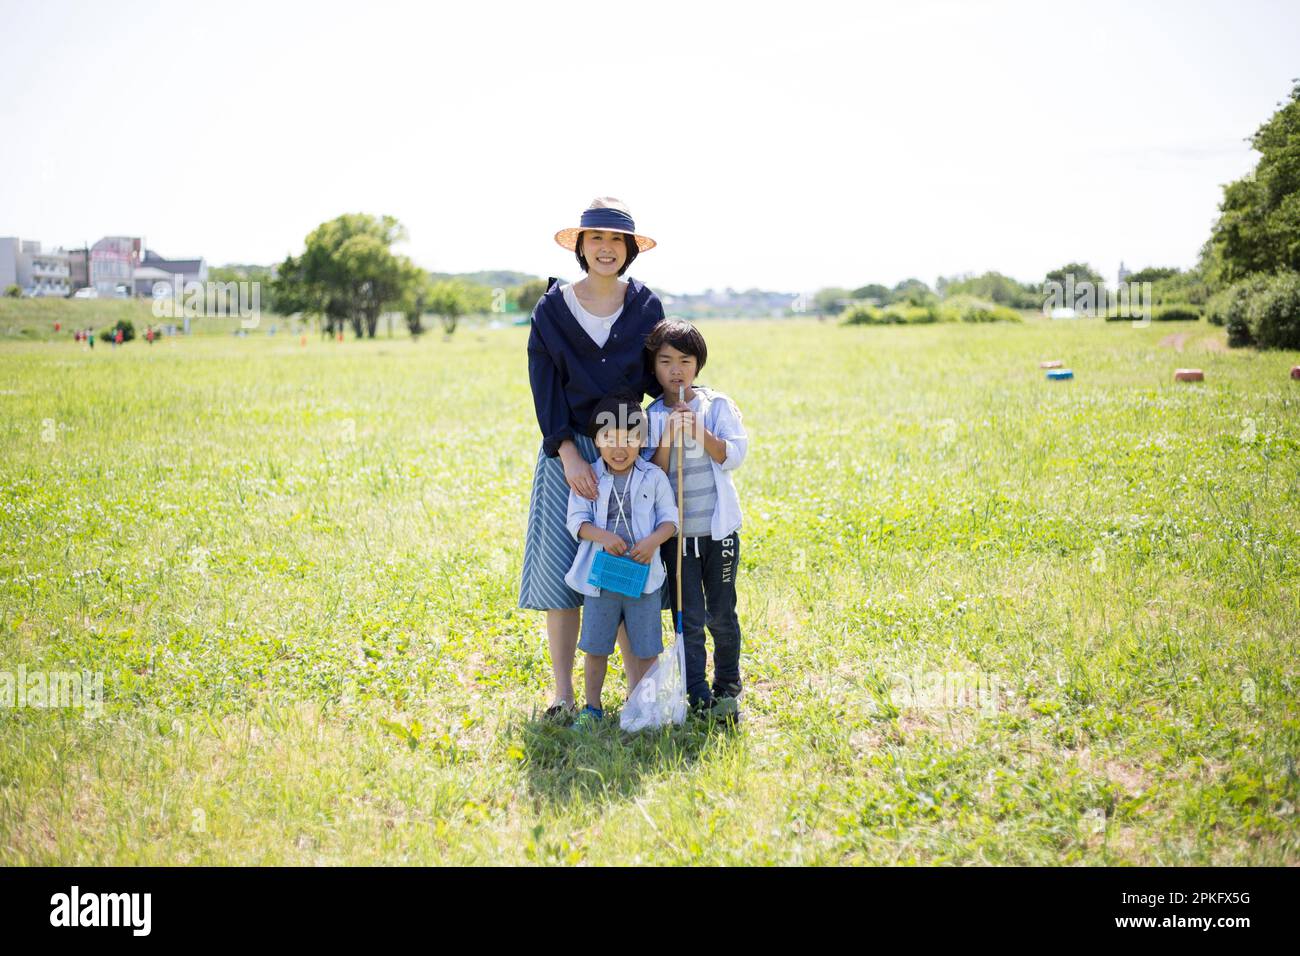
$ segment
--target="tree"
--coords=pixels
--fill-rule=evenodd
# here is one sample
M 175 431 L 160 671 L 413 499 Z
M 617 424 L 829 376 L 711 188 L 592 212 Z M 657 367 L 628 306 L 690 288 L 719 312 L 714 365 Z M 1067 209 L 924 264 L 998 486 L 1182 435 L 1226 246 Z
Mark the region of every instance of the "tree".
M 915 306 L 927 306 L 935 303 L 937 298 L 925 282 L 915 278 L 909 278 L 898 283 L 891 292 L 890 299 L 891 303 L 903 302 Z
M 1145 282 L 1156 282 L 1176 276 L 1180 273 L 1179 269 L 1172 267 L 1148 267 L 1129 274 L 1126 281 L 1138 283 Z
M 814 296 L 814 309 L 819 314 L 838 314 L 844 307 L 842 303 L 851 298 L 851 293 L 846 289 L 835 287 L 828 287 L 819 290 Z
M 890 291 L 886 286 L 878 283 L 870 283 L 852 291 L 852 298 L 856 300 L 874 300 L 878 304 L 884 304 L 889 301 Z
M 546 292 L 547 288 L 546 280 L 535 279 L 520 285 L 515 292 L 514 300 L 520 312 L 531 315 L 538 302 Z
M 458 280 L 445 280 L 431 284 L 427 306 L 428 310 L 440 317 L 445 331 L 448 335 L 454 333 L 459 317 L 469 311 L 471 306 L 471 296 L 466 286 Z
M 1087 263 L 1072 262 L 1057 269 L 1052 270 L 1047 273 L 1045 279 L 1045 284 L 1055 282 L 1065 286 L 1068 276 L 1073 276 L 1073 285 L 1077 287 L 1085 281 L 1090 283 L 1099 290 L 1105 285 L 1104 278 Z
M 400 305 L 410 335 L 414 340 L 424 332 L 422 317 L 429 309 L 433 283 L 428 273 L 418 269 L 418 275 L 409 286 Z
M 245 282 L 258 284 L 259 304 L 266 311 L 282 315 L 291 314 L 299 309 L 285 310 L 281 304 L 276 301 L 273 290 L 275 282 L 275 268 L 268 266 L 237 264 L 210 267 L 208 275 L 209 281 L 216 283 L 233 283 Z
M 421 272 L 404 256 L 392 253 L 391 245 L 406 238 L 405 230 L 394 217 L 349 213 L 316 227 L 306 238 L 306 249 L 300 257 L 288 256 L 281 266 L 272 292 L 283 309 L 322 315 L 326 332 L 332 335 L 342 329 L 345 322 L 351 325 L 355 336 L 374 338 L 380 316 L 386 307 L 401 306 Z
M 1211 278 L 1217 285 L 1230 284 L 1253 274 L 1300 269 L 1300 80 L 1296 80 L 1289 99 L 1250 139 L 1251 146 L 1262 155 L 1254 170 L 1243 178 L 1224 187 L 1219 218 L 1212 229 L 1209 260 L 1213 267 Z
M 495 299 L 494 288 L 479 283 L 464 281 L 460 280 L 465 308 L 464 314 L 484 315 L 493 312 Z
M 1153 300 L 1156 304 L 1181 303 L 1204 305 L 1208 302 L 1211 293 L 1203 262 L 1188 271 L 1171 270 L 1173 274 L 1153 280 Z M 1139 273 L 1129 277 L 1129 281 L 1144 281 Z M 1143 270 L 1143 272 L 1155 272 L 1164 270 Z
M 966 295 L 1012 308 L 1038 308 L 1042 303 L 1042 292 L 1030 284 L 1023 284 L 996 271 L 990 271 L 978 276 L 957 276 L 939 279 L 936 284 L 939 292 L 946 298 L 958 295 Z

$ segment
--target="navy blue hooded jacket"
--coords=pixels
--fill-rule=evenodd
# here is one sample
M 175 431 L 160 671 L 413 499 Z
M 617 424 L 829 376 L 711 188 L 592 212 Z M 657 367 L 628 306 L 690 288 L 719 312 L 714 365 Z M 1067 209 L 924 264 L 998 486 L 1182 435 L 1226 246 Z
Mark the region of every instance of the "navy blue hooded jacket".
M 629 276 L 623 308 L 604 347 L 597 346 L 568 308 L 557 278 L 548 279 L 548 288 L 533 310 L 527 348 L 529 375 L 537 420 L 542 434 L 544 454 L 557 458 L 561 442 L 578 434 L 585 434 L 596 403 L 603 397 L 616 391 L 632 392 L 642 402 L 646 394 L 656 397 L 662 393 L 643 345 L 652 329 L 665 315 L 659 298 L 643 283 Z

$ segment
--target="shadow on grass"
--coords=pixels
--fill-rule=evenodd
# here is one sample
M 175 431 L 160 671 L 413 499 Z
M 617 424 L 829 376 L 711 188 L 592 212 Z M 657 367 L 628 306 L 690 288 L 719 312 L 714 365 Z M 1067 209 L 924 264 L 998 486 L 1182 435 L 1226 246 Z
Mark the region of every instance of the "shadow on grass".
M 684 725 L 626 733 L 619 729 L 619 709 L 609 707 L 601 724 L 580 731 L 538 715 L 513 724 L 509 732 L 524 754 L 526 777 L 530 794 L 539 802 L 567 805 L 576 800 L 588 802 L 611 802 L 637 795 L 645 779 L 686 769 L 738 731 L 688 715 Z

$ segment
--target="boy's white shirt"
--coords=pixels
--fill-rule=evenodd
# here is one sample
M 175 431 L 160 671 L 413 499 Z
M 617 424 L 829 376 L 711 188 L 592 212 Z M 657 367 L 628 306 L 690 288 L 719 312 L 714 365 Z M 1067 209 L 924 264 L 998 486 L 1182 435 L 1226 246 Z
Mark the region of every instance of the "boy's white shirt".
M 738 496 L 731 473 L 743 463 L 748 447 L 748 437 L 743 427 L 741 413 L 733 401 L 722 392 L 703 385 L 694 385 L 693 389 L 700 403 L 697 413 L 707 430 L 726 444 L 726 456 L 721 464 L 708 455 L 702 444 L 698 446 L 711 462 L 717 494 L 717 503 L 711 521 L 711 538 L 721 540 L 741 529 L 743 518 Z M 662 437 L 670 408 L 665 402 L 666 395 L 655 400 L 646 410 L 648 421 L 648 438 L 641 456 L 647 460 L 652 459 Z
M 602 590 L 587 583 L 596 551 L 605 549 L 590 540 L 578 539 L 578 532 L 585 521 L 607 531 L 609 505 L 614 482 L 601 457 L 592 466 L 597 482 L 597 499 L 592 501 L 570 491 L 566 524 L 570 534 L 579 540 L 579 547 L 565 581 L 573 589 L 589 596 L 599 596 Z M 648 536 L 665 520 L 677 524 L 678 515 L 670 484 L 665 473 L 642 457 L 634 460 L 624 498 L 632 510 L 628 517 L 634 539 L 639 541 Z M 650 564 L 650 572 L 643 593 L 651 593 L 661 587 L 667 575 L 657 548 Z M 635 507 L 640 493 L 648 487 L 653 501 L 649 527 L 641 527 L 635 519 Z

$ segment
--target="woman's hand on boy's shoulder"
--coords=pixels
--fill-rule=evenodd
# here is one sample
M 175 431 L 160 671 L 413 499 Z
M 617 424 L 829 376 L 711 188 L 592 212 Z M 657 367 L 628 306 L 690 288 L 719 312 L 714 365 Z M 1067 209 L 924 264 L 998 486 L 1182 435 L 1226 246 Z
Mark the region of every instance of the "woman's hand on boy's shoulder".
M 565 480 L 571 491 L 581 497 L 590 501 L 595 501 L 597 497 L 597 481 L 593 467 L 582 458 L 575 448 L 573 454 L 560 454 Z

